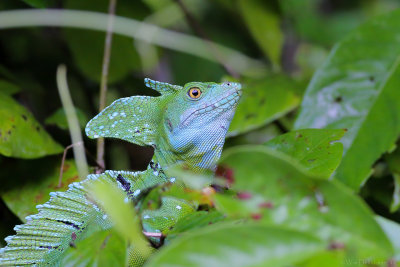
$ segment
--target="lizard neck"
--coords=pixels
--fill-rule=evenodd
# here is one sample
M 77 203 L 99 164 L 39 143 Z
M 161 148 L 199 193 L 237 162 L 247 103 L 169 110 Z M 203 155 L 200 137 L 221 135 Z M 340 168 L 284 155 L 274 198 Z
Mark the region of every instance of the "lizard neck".
M 179 163 L 184 163 L 190 169 L 195 172 L 210 171 L 215 171 L 216 163 L 220 158 L 226 135 L 233 113 L 229 112 L 225 116 L 221 116 L 209 123 L 198 125 L 195 123 L 189 127 L 176 128 L 171 131 L 168 127 L 164 127 L 164 135 L 160 136 L 157 145 L 153 159 L 153 161 L 158 162 L 164 168 Z

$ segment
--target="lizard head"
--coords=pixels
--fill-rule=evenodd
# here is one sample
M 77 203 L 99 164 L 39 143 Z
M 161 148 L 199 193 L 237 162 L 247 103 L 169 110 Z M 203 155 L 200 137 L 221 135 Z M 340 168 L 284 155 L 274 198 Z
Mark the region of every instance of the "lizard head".
M 195 166 L 201 169 L 213 169 L 215 164 L 221 153 L 227 131 L 234 114 L 236 107 L 241 95 L 241 84 L 232 82 L 217 83 L 207 82 L 191 82 L 186 84 L 181 88 L 170 95 L 162 115 L 163 133 L 158 143 L 162 146 L 162 150 L 169 151 L 180 161 L 189 162 L 191 166 Z
M 220 83 L 204 82 L 190 82 L 173 94 L 172 98 L 167 104 L 164 115 L 164 122 L 171 133 L 174 129 L 197 128 L 199 131 L 203 127 L 210 125 L 216 126 L 215 122 L 222 120 L 230 122 L 233 116 L 237 104 L 241 95 L 241 86 L 239 83 L 229 82 Z

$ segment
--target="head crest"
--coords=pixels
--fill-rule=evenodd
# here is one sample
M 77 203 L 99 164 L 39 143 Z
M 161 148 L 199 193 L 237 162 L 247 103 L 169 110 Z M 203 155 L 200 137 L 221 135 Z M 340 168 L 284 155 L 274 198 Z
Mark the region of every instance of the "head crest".
M 181 86 L 169 84 L 170 83 L 161 82 L 149 79 L 150 78 L 145 78 L 144 81 L 146 86 L 157 91 L 162 94 L 168 93 L 172 93 L 176 91 L 180 90 L 184 87 Z

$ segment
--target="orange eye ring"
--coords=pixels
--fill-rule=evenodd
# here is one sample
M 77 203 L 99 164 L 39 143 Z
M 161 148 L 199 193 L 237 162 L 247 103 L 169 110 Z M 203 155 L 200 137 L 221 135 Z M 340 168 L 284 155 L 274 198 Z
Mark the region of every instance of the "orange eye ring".
M 190 88 L 188 92 L 188 96 L 192 99 L 196 99 L 200 98 L 201 94 L 202 94 L 201 90 L 197 87 L 193 87 L 191 88 Z

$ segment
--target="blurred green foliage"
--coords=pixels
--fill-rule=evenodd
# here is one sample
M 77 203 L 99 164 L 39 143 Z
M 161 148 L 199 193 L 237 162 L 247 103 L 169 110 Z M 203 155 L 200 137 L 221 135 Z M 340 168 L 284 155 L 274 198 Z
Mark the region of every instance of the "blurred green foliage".
M 146 266 L 172 265 L 177 266 L 332 266 L 393 266 L 400 261 L 400 246 L 398 239 L 400 216 L 400 153 L 397 145 L 400 129 L 399 59 L 400 51 L 400 2 L 393 0 L 267 0 L 144 0 L 140 1 L 118 0 L 116 14 L 195 37 L 164 48 L 151 40 L 151 33 L 140 27 L 134 31 L 144 31 L 149 37 L 148 42 L 117 34 L 113 37 L 109 74 L 107 104 L 118 98 L 133 95 L 155 95 L 154 91 L 145 89 L 143 82 L 144 77 L 180 85 L 192 81 L 211 81 L 236 80 L 244 85 L 243 96 L 232 123 L 214 189 L 203 188 L 210 177 L 194 175 L 179 169 L 175 174 L 192 189 L 155 188 L 139 204 L 138 213 L 152 212 L 160 215 L 160 223 L 172 223 L 162 249 L 151 256 Z M 0 216 L 7 218 L 0 223 L 1 239 L 9 235 L 13 226 L 35 211 L 35 205 L 46 202 L 49 192 L 57 190 L 62 150 L 71 144 L 68 127 L 56 89 L 56 67 L 63 63 L 67 65 L 70 91 L 83 129 L 87 119 L 97 115 L 105 36 L 104 32 L 70 28 L 37 27 L 0 30 L 0 170 L 1 191 Z M 146 257 L 149 253 L 139 232 L 138 218 L 115 189 L 99 188 L 95 197 L 101 200 L 118 227 L 109 231 L 93 234 L 70 250 L 63 263 L 67 265 L 108 263 L 126 265 L 126 249 L 138 239 Z M 152 153 L 151 149 L 114 141 L 106 141 L 106 168 L 144 170 Z M 51 8 L 107 12 L 109 0 L 1 0 L 0 11 Z M 170 221 L 163 222 L 163 209 L 157 201 L 162 197 L 173 200 L 183 199 L 199 209 L 185 215 L 169 214 Z M 63 170 L 62 189 L 77 178 L 73 157 L 69 155 Z M 95 142 L 84 139 L 90 162 L 94 166 Z M 212 42 L 197 51 L 197 47 L 204 39 Z M 149 211 L 143 203 L 156 206 Z M 244 65 L 231 67 L 230 62 Z M 167 34 L 162 41 L 169 43 Z M 232 49 L 227 52 L 220 45 Z M 137 225 L 128 232 L 129 225 Z M 119 205 L 112 205 L 116 198 Z

